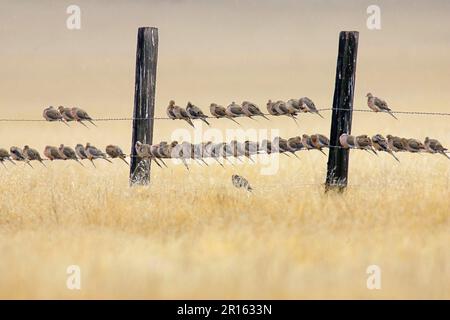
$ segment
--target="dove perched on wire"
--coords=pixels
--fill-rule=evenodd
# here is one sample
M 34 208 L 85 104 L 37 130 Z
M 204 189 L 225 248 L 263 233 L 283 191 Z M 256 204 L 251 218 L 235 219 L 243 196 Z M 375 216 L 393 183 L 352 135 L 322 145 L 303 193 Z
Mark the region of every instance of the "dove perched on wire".
M 412 139 L 407 139 L 403 138 L 402 141 L 403 145 L 405 146 L 406 150 L 410 152 L 415 153 L 421 152 L 426 150 L 426 148 L 424 144 L 420 141 L 416 139 L 410 138 Z
M 250 192 L 253 190 L 248 181 L 248 180 L 241 176 L 234 174 L 232 176 L 232 183 L 234 187 L 238 188 L 242 188 Z
M 218 118 L 226 118 L 234 122 L 239 125 L 241 124 L 235 120 L 232 116 L 228 116 L 227 112 L 226 114 L 226 109 L 222 106 L 215 103 L 211 103 L 210 106 L 210 112 L 213 117 Z
M 93 121 L 93 119 L 89 116 L 87 112 L 82 109 L 77 107 L 73 107 L 71 110 L 71 112 L 73 116 L 76 121 L 82 123 L 83 121 L 87 121 L 93 125 L 96 126 L 96 125 Z
M 9 153 L 6 149 L 0 148 L 0 161 L 2 164 L 2 165 L 6 167 L 4 163 L 4 161 L 8 161 L 15 165 L 17 165 L 12 160 Z
M 58 149 L 58 150 L 63 160 L 73 160 L 80 164 L 82 166 L 84 166 L 79 160 L 77 156 L 75 151 L 70 147 L 66 146 L 63 144 L 62 143 Z
M 388 142 L 388 145 L 391 150 L 395 152 L 398 152 L 407 151 L 405 146 L 402 140 L 402 138 L 388 134 L 386 137 Z
M 375 112 L 385 112 L 389 114 L 394 118 L 398 120 L 392 112 L 392 110 L 390 109 L 385 101 L 379 98 L 374 96 L 370 93 L 367 93 L 366 97 L 368 98 L 367 103 L 368 107 Z
M 206 119 L 207 117 L 200 108 L 194 105 L 190 102 L 188 102 L 186 109 L 186 111 L 191 119 L 199 119 L 205 123 L 209 126 L 210 125 L 208 121 Z
M 178 119 L 186 121 L 189 125 L 195 128 L 195 127 L 190 118 L 186 110 L 183 108 L 177 105 L 174 104 L 176 103 L 172 100 L 171 99 L 167 112 L 169 116 L 169 110 L 175 117 L 175 119 Z
M 311 141 L 311 145 L 315 147 L 314 148 L 318 150 L 325 155 L 327 154 L 321 149 L 326 148 L 328 148 L 330 143 L 330 140 L 325 136 L 321 134 L 314 134 L 310 136 Z
M 399 162 L 400 162 L 398 158 L 397 158 L 389 147 L 387 140 L 380 134 L 375 134 L 377 135 L 372 136 L 372 144 L 375 150 L 378 151 L 382 151 L 386 152 L 392 156 L 393 158 Z
M 307 110 L 301 107 L 300 103 L 300 99 L 289 99 L 286 103 L 286 105 L 288 109 L 291 114 L 302 112 L 307 112 Z
M 112 163 L 108 158 L 107 160 L 105 153 L 93 146 L 88 142 L 85 147 L 86 155 L 87 155 L 89 160 L 100 159 L 102 159 L 108 162 Z
M 227 106 L 226 110 L 226 114 L 230 117 L 238 117 L 245 116 L 245 114 L 241 106 L 237 104 L 233 101 L 230 105 Z
M 356 148 L 356 144 L 355 137 L 352 135 L 351 135 L 344 133 L 339 138 L 339 142 L 342 147 L 346 149 L 351 148 Z
M 50 122 L 59 121 L 63 122 L 65 125 L 69 126 L 67 122 L 63 119 L 63 117 L 58 110 L 53 107 L 54 106 L 50 106 L 46 108 L 45 108 L 43 112 L 43 116 L 45 120 Z
M 355 137 L 356 148 L 363 150 L 370 151 L 377 155 L 377 153 L 373 147 L 372 144 L 372 140 L 366 135 L 360 135 Z
M 269 120 L 259 108 L 257 105 L 251 102 L 247 101 L 243 101 L 242 104 L 242 110 L 247 117 L 251 118 L 255 116 L 260 116 L 268 120 Z
M 431 153 L 437 153 L 441 154 L 447 158 L 450 159 L 450 158 L 447 154 L 448 149 L 444 147 L 443 146 L 437 139 L 433 139 L 428 137 L 426 137 L 424 143 L 425 146 L 427 151 Z
M 118 158 L 120 159 L 128 165 L 130 164 L 126 161 L 126 156 L 120 147 L 116 145 L 107 145 L 105 150 L 107 155 L 114 159 Z
M 71 108 L 68 108 L 63 106 L 59 106 L 58 109 L 59 112 L 64 120 L 64 121 L 68 122 L 75 121 L 75 119 L 72 113 Z
M 307 112 L 311 113 L 316 114 L 322 118 L 324 117 L 320 114 L 313 101 L 307 97 L 303 97 L 299 99 L 299 104 L 301 109 L 306 111 Z
M 26 159 L 21 148 L 14 146 L 13 145 L 10 149 L 10 155 L 13 160 L 16 161 L 22 162 L 22 161 L 29 165 L 29 166 L 33 168 L 34 167 L 30 164 L 29 160 Z
M 49 161 L 58 160 L 63 160 L 63 158 L 60 153 L 57 147 L 51 146 L 46 146 L 43 152 L 47 159 L 51 160 Z
M 292 137 L 287 140 L 287 144 L 290 150 L 291 149 L 295 151 L 293 152 L 298 151 L 304 149 L 304 146 L 302 142 L 302 138 L 299 136 L 294 136 L 296 137 Z
M 25 145 L 23 149 L 23 154 L 25 158 L 29 161 L 33 161 L 34 160 L 39 162 L 45 167 L 46 167 L 40 154 L 36 149 L 31 148 L 27 145 Z

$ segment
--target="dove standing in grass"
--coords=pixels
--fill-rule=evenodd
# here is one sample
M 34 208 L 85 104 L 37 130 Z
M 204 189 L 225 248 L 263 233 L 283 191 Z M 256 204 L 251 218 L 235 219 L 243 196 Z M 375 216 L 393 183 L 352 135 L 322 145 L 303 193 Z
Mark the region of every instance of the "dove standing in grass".
M 96 125 L 93 121 L 93 119 L 89 116 L 87 112 L 80 108 L 74 107 L 71 110 L 73 116 L 76 121 L 82 123 L 83 121 L 87 121 L 91 123 L 92 125 L 96 126 Z
M 390 109 L 385 101 L 379 98 L 372 95 L 371 93 L 367 93 L 366 97 L 368 98 L 367 103 L 368 107 L 375 112 L 386 112 L 390 114 L 393 118 L 397 119 L 393 113 L 391 112 L 392 110 Z
M 268 120 L 269 120 L 259 108 L 257 105 L 251 102 L 247 101 L 243 101 L 242 106 L 242 110 L 247 117 L 251 118 L 255 116 L 260 116 Z
M 103 159 L 111 163 L 113 163 L 108 159 L 107 159 L 105 154 L 94 146 L 90 145 L 90 143 L 88 142 L 85 147 L 86 153 L 88 157 L 89 160 L 99 159 Z
M 63 160 L 63 158 L 59 152 L 58 148 L 53 146 L 46 146 L 44 150 L 44 154 L 48 160 L 49 159 L 50 161 L 57 160 Z
M 393 151 L 395 152 L 399 152 L 406 151 L 406 147 L 403 143 L 401 138 L 396 136 L 393 136 L 389 134 L 389 135 L 386 136 L 388 143 L 389 148 Z
M 23 150 L 18 147 L 14 146 L 13 145 L 10 149 L 10 154 L 11 158 L 15 161 L 22 161 L 26 163 L 31 167 L 33 168 L 29 161 L 29 160 L 26 159 L 23 153 Z
M 34 160 L 39 161 L 45 168 L 45 164 L 44 164 L 40 154 L 36 149 L 31 148 L 27 145 L 25 145 L 23 149 L 23 154 L 25 158 L 29 161 L 33 161 Z
M 16 165 L 12 160 L 9 153 L 6 149 L 0 148 L 0 161 L 2 164 L 2 165 L 6 167 L 4 163 L 4 161 L 8 161 L 15 165 Z
M 378 151 L 382 151 L 386 152 L 399 162 L 400 162 L 398 158 L 397 158 L 389 147 L 387 140 L 380 134 L 375 134 L 377 135 L 372 136 L 372 144 L 375 150 Z
M 45 120 L 50 122 L 59 121 L 63 122 L 65 125 L 69 126 L 65 120 L 63 118 L 59 111 L 52 106 L 48 106 L 50 107 L 44 109 L 43 114 L 43 118 L 44 116 Z
M 450 158 L 446 152 L 449 150 L 443 146 L 438 140 L 429 138 L 430 137 L 426 137 L 424 143 L 425 146 L 427 151 L 431 153 L 438 153 L 444 155 L 446 158 L 450 159 Z
M 79 160 L 76 154 L 76 153 L 71 147 L 65 146 L 62 143 L 58 149 L 58 150 L 61 156 L 64 160 L 73 160 L 80 164 L 80 165 L 84 166 Z
M 108 156 L 109 155 L 112 159 L 118 158 L 125 162 L 128 166 L 129 164 L 126 160 L 126 156 L 120 147 L 116 145 L 108 145 L 105 150 Z
M 322 118 L 324 117 L 320 114 L 313 101 L 307 97 L 303 97 L 299 99 L 299 104 L 301 109 L 306 111 L 307 112 L 311 113 L 316 114 Z
M 248 181 L 248 180 L 241 176 L 234 174 L 232 176 L 232 183 L 234 187 L 238 188 L 242 188 L 250 192 L 253 190 Z
M 205 123 L 209 126 L 210 125 L 208 121 L 206 119 L 207 117 L 200 108 L 194 105 L 190 102 L 188 102 L 186 109 L 187 114 L 188 114 L 191 119 L 199 119 Z

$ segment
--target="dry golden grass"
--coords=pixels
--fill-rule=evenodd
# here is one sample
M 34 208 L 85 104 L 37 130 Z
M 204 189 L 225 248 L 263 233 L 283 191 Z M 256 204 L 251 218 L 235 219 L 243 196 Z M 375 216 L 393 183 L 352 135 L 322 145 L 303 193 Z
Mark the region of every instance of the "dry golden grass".
M 194 166 L 189 174 L 182 166 L 170 165 L 170 169 L 153 168 L 151 187 L 129 188 L 127 182 L 127 167 L 119 161 L 112 165 L 98 163 L 98 168 L 63 162 L 47 163 L 48 169 L 35 164 L 35 170 L 21 165 L 1 170 L 0 187 L 2 198 L 0 205 L 0 298 L 312 298 L 450 298 L 450 236 L 449 161 L 442 156 L 401 154 L 401 165 L 383 153 L 379 159 L 367 153 L 355 151 L 352 155 L 350 177 L 351 185 L 344 194 L 324 193 L 320 184 L 324 179 L 326 158 L 315 152 L 300 152 L 302 160 L 281 158 L 279 174 L 272 176 L 260 176 L 258 166 L 247 164 L 223 169 L 216 165 L 205 168 Z M 380 265 L 382 272 L 382 290 L 366 289 L 366 267 L 372 264 Z M 73 264 L 80 265 L 82 276 L 81 291 L 66 289 L 66 267 Z M 249 179 L 256 191 L 251 195 L 232 188 L 231 173 L 241 173 Z

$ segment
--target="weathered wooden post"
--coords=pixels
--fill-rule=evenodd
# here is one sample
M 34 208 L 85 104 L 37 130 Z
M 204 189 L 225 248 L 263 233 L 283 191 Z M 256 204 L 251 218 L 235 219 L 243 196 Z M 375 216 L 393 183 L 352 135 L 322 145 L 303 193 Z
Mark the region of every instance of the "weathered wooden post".
M 326 190 L 332 189 L 336 188 L 341 191 L 347 186 L 348 177 L 349 155 L 349 150 L 336 147 L 340 146 L 339 137 L 344 133 L 351 134 L 352 117 L 356 67 L 359 32 L 355 31 L 348 32 L 343 30 L 339 36 L 339 45 L 337 62 L 334 94 L 330 138 L 330 145 L 327 169 L 326 186 Z
M 130 172 L 130 185 L 137 184 L 145 185 L 150 183 L 150 161 L 138 159 L 136 154 L 135 145 L 137 141 L 148 144 L 152 144 L 153 134 L 156 77 L 158 46 L 158 29 L 153 27 L 142 27 L 138 29 L 136 59 L 135 82 L 135 92 L 132 131 L 132 136 Z

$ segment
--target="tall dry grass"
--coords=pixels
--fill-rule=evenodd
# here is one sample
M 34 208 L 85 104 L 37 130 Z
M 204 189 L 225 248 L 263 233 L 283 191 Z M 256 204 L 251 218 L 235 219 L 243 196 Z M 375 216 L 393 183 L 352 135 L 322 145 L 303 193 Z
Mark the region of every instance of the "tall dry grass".
M 205 167 L 193 166 L 189 173 L 181 166 L 170 165 L 170 169 L 153 168 L 151 187 L 129 188 L 127 179 L 128 169 L 123 163 L 98 163 L 98 168 L 63 162 L 47 163 L 48 169 L 35 164 L 35 170 L 21 165 L 0 170 L 0 298 L 323 298 L 450 298 L 450 237 L 449 160 L 437 155 L 400 155 L 402 163 L 398 164 L 385 153 L 377 157 L 356 150 L 352 154 L 350 170 L 350 186 L 344 194 L 324 193 L 321 186 L 325 173 L 326 157 L 316 152 L 300 152 L 301 161 L 294 158 L 280 158 L 280 172 L 272 177 L 259 175 L 259 166 L 247 164 L 224 169 L 216 165 Z M 372 264 L 380 265 L 382 272 L 382 290 L 366 289 L 366 267 Z M 66 286 L 66 267 L 73 264 L 81 266 L 82 290 L 69 291 Z M 231 174 L 236 172 L 248 177 L 255 190 L 251 195 L 231 187 Z

